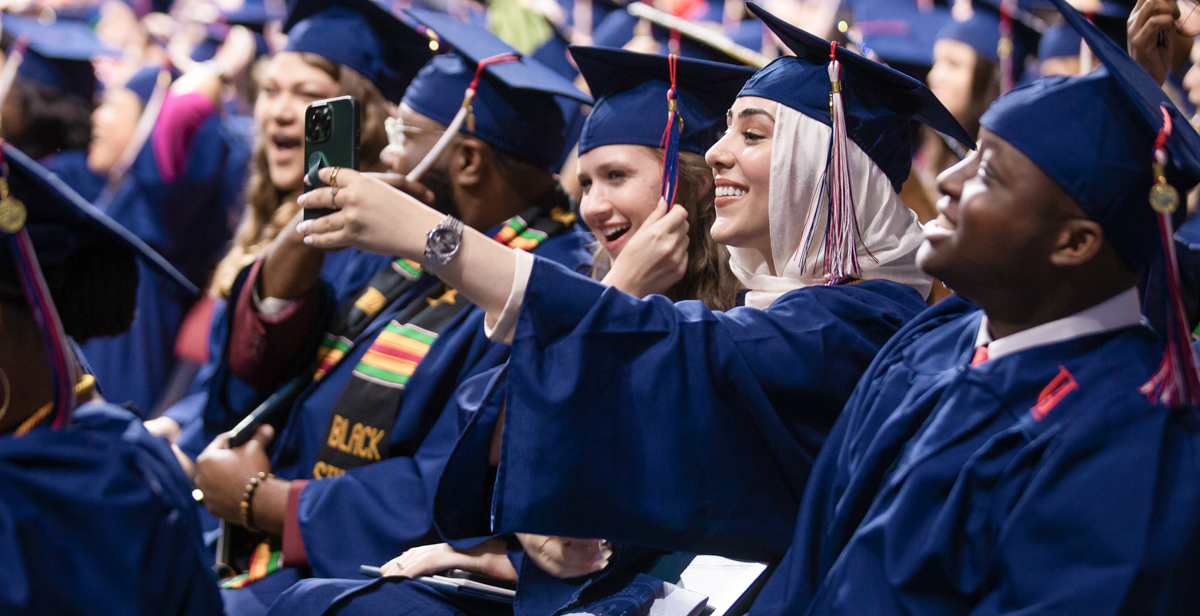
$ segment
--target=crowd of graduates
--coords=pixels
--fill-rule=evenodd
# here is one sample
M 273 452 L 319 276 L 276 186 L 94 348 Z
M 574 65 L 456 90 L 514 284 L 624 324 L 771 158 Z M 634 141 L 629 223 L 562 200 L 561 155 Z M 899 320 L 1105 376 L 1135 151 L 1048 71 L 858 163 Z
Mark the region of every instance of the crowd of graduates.
M 685 587 L 665 564 L 704 555 L 766 565 L 730 614 L 1200 614 L 1200 249 L 1200 114 L 1200 7 L 1191 0 L 717 0 L 411 0 L 16 0 L 0 20 L 0 614 L 167 614 L 695 615 L 710 587 Z M 358 168 L 309 155 L 308 106 L 344 95 L 356 99 Z M 497 585 L 491 596 L 462 592 L 427 577 L 450 571 Z

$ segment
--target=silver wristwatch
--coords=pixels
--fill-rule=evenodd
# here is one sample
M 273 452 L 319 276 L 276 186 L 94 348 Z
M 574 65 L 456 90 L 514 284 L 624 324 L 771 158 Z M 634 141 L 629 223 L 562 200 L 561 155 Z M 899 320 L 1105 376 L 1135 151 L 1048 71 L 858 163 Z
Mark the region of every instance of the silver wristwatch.
M 427 241 L 421 265 L 423 272 L 436 275 L 440 269 L 452 260 L 459 250 L 462 237 L 463 223 L 452 215 L 448 215 L 427 234 Z

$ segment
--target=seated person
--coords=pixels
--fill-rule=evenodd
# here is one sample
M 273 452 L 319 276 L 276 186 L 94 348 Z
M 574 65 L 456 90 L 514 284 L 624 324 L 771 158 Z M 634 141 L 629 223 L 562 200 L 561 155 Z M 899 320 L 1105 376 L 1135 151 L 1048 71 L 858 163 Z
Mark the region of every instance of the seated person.
M 724 253 L 708 233 L 715 215 L 715 185 L 702 154 L 718 140 L 724 129 L 726 112 L 753 70 L 731 65 L 593 47 L 571 47 L 571 52 L 597 101 L 582 130 L 577 180 L 584 189 L 579 212 L 596 237 L 592 276 L 640 298 L 657 292 L 677 301 L 697 299 L 714 309 L 734 306 L 737 286 Z M 517 612 L 541 615 L 585 604 L 627 588 L 630 578 L 655 561 L 659 552 L 624 545 L 612 563 L 600 557 L 613 551 L 598 541 L 517 534 L 515 538 L 489 538 L 490 530 L 476 526 L 454 529 L 457 536 L 480 534 L 474 539 L 412 548 L 384 566 L 384 575 L 413 578 L 453 567 L 516 581 Z M 490 613 L 494 607 L 476 602 L 455 602 L 420 584 L 317 579 L 302 581 L 276 600 L 271 613 L 292 615 L 316 613 L 376 613 L 422 604 L 424 614 L 458 610 L 470 613 Z M 456 523 L 488 508 L 487 478 L 495 472 L 489 463 L 491 438 L 499 411 L 474 397 L 483 384 L 494 390 L 503 379 L 502 367 L 471 378 L 459 390 L 460 407 L 472 411 L 438 487 L 435 508 L 447 510 Z M 665 127 L 674 122 L 678 148 L 659 148 Z M 673 208 L 668 213 L 664 189 L 664 162 L 667 168 L 667 196 L 674 192 Z M 669 90 L 678 102 L 678 115 L 669 115 Z M 586 575 L 590 588 L 584 596 L 576 591 Z
M 961 127 L 920 82 L 787 25 L 759 9 L 753 10 L 800 55 L 778 59 L 747 81 L 727 116 L 728 131 L 707 153 L 717 192 L 711 236 L 730 250 L 732 271 L 748 289 L 744 305 L 722 313 L 694 301 L 673 302 L 657 294 L 639 299 L 573 273 L 545 260 L 509 251 L 468 230 L 439 276 L 488 311 L 494 321 L 493 338 L 513 340 L 504 399 L 506 417 L 493 511 L 474 522 L 495 532 L 530 532 L 569 537 L 595 537 L 647 547 L 775 561 L 786 551 L 811 462 L 862 372 L 887 339 L 924 308 L 931 281 L 914 267 L 920 238 L 915 215 L 901 204 L 896 191 L 909 173 L 914 116 L 971 144 Z M 328 248 L 350 245 L 411 258 L 425 250 L 427 233 L 446 216 L 403 194 L 353 172 L 341 172 L 348 190 L 337 195 L 338 213 L 300 224 L 310 243 Z M 301 196 L 302 207 L 329 207 L 332 190 L 318 189 Z M 832 91 L 836 114 L 828 113 Z
M 196 481 L 209 512 L 227 522 L 263 531 L 241 556 L 262 555 L 236 567 L 249 575 L 226 579 L 225 604 L 229 614 L 263 613 L 277 594 L 302 577 L 349 577 L 364 563 L 383 563 L 400 551 L 436 540 L 428 503 L 459 425 L 453 393 L 462 380 L 507 361 L 509 348 L 485 338 L 484 312 L 428 272 L 439 263 L 429 258 L 384 258 L 356 250 L 327 252 L 303 243 L 301 235 L 282 232 L 263 257 L 246 268 L 230 300 L 231 324 L 225 362 L 229 374 L 260 392 L 259 403 L 274 391 L 289 391 L 274 425 L 263 425 L 251 442 L 228 448 L 226 435 L 216 438 L 197 459 Z M 407 187 L 485 233 L 504 252 L 514 248 L 537 252 L 572 270 L 587 267 L 586 237 L 575 227 L 570 198 L 558 186 L 552 172 L 564 157 L 566 127 L 572 123 L 554 97 L 591 101 L 566 80 L 527 57 L 515 61 L 514 50 L 483 29 L 454 20 L 462 32 L 437 31 L 441 41 L 457 53 L 439 55 L 419 70 L 403 65 L 397 76 L 409 81 L 399 110 L 405 136 L 400 164 L 423 177 L 428 186 Z M 347 37 L 381 26 L 390 41 L 401 40 L 407 59 L 428 50 L 429 39 L 367 0 L 305 0 L 294 6 L 288 25 L 291 50 L 324 46 L 332 29 Z M 323 181 L 338 188 L 337 206 L 355 194 L 344 178 L 356 171 L 325 167 Z M 367 269 L 370 280 L 335 304 L 347 281 Z M 464 94 L 474 80 L 473 121 L 465 122 Z M 331 276 L 326 261 L 337 261 L 345 274 Z M 249 497 L 243 496 L 252 477 L 261 481 Z M 209 390 L 216 393 L 226 384 L 217 378 Z
M 1178 195 L 1200 181 L 1200 138 L 1144 69 L 1063 0 L 1054 3 L 1105 66 L 1085 76 L 1045 78 L 1001 98 L 983 117 L 979 152 L 942 175 L 941 217 L 927 228 L 920 264 L 960 294 L 925 313 L 894 338 L 865 375 L 814 465 L 790 552 L 765 587 L 752 614 L 1196 613 L 1200 602 L 1194 582 L 1200 568 L 1200 460 L 1196 432 L 1200 385 L 1176 286 L 1157 301 L 1170 301 L 1166 351 L 1142 318 L 1136 286 L 1143 271 L 1172 247 L 1171 229 L 1184 216 Z
M 228 130 L 219 112 L 220 77 L 204 65 L 175 78 L 173 69 L 147 64 L 119 85 L 109 84 L 92 118 L 92 139 L 88 149 L 88 168 L 105 177 L 107 185 L 97 200 L 98 206 L 169 260 L 197 286 L 203 285 L 230 237 L 230 221 L 243 186 L 250 146 Z M 136 317 L 129 331 L 119 336 L 95 338 L 82 347 L 85 357 L 94 365 L 101 390 L 115 402 L 130 403 L 143 418 L 151 415 L 175 365 L 174 344 L 182 319 L 196 298 L 181 296 L 154 272 L 142 266 Z M 150 133 L 138 129 L 150 123 Z
M 155 272 L 195 293 L 185 278 L 132 234 L 71 191 L 63 182 L 16 149 L 4 143 L 0 150 L 6 170 L 0 186 L 0 335 L 0 551 L 5 574 L 0 582 L 0 614 L 45 614 L 214 615 L 222 610 L 209 555 L 204 554 L 189 482 L 165 442 L 148 434 L 133 413 L 105 402 L 94 390 L 95 380 L 78 361 L 73 341 L 120 333 L 132 322 L 138 274 L 135 257 L 141 257 Z

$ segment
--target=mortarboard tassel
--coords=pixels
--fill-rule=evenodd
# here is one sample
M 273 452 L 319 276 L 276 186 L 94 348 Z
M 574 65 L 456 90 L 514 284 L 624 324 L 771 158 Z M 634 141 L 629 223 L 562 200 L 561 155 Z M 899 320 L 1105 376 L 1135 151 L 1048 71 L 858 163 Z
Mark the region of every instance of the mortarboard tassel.
M 659 147 L 663 150 L 662 197 L 667 201 L 668 212 L 673 205 L 678 183 L 679 142 L 683 126 L 683 121 L 678 108 L 676 93 L 677 56 L 671 53 L 668 57 L 670 80 L 671 86 L 667 93 L 669 114 Z
M 1001 95 L 1005 94 L 1012 90 L 1014 85 L 1013 54 L 1013 29 L 1012 16 L 1013 8 L 1012 3 L 1016 0 L 1000 0 L 1000 23 L 999 27 L 1000 39 L 998 45 L 997 52 L 1000 63 L 1001 75 Z
M 827 69 L 831 84 L 830 104 L 831 120 L 831 131 L 830 150 L 823 184 L 828 187 L 829 205 L 825 223 L 823 248 L 824 252 L 824 270 L 822 274 L 830 285 L 840 284 L 848 278 L 857 278 L 861 276 L 861 269 L 858 262 L 858 246 L 861 242 L 861 235 L 856 217 L 849 165 L 849 140 L 847 134 L 841 75 L 842 67 L 836 56 L 837 42 L 832 42 L 830 46 L 830 61 Z M 802 241 L 792 259 L 801 261 L 809 254 L 818 224 L 820 208 L 814 204 L 809 210 Z
M 1150 206 L 1158 213 L 1160 234 L 1166 262 L 1168 292 L 1166 317 L 1167 341 L 1163 360 L 1153 377 L 1138 390 L 1169 408 L 1200 403 L 1200 375 L 1197 371 L 1197 359 L 1191 343 L 1181 296 L 1178 263 L 1173 239 L 1174 231 L 1171 217 L 1179 205 L 1178 191 L 1165 180 L 1164 169 L 1167 159 L 1165 144 L 1171 132 L 1171 119 L 1165 107 L 1161 107 L 1163 115 L 1163 124 L 1156 139 L 1153 156 L 1155 183 L 1150 192 Z
M 451 123 L 430 151 L 422 160 L 405 178 L 410 182 L 419 182 L 438 159 L 453 138 L 461 129 L 465 122 L 468 127 L 468 131 L 474 132 L 474 120 L 472 104 L 483 70 L 490 65 L 519 61 L 521 57 L 511 52 L 507 52 L 481 60 L 477 65 L 475 73 L 465 93 L 462 106 L 456 114 Z
M 13 45 L 4 64 L 3 69 L 0 69 L 0 102 L 5 99 L 13 84 L 17 75 L 18 70 L 23 60 L 26 49 L 29 43 L 28 37 L 20 36 Z
M 68 421 L 76 399 L 74 387 L 76 379 L 71 349 L 39 265 L 32 241 L 25 226 L 26 206 L 9 193 L 6 179 L 0 175 L 0 231 L 5 235 L 14 259 L 15 268 L 42 339 L 50 369 L 55 398 L 51 425 L 56 428 L 64 426 Z

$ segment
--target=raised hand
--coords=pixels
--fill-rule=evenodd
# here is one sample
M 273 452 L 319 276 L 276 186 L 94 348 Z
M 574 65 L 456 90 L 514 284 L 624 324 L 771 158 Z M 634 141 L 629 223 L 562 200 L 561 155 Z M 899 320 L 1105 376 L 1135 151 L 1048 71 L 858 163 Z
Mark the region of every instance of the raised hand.
M 1175 0 L 1139 0 L 1127 20 L 1128 50 L 1131 56 L 1148 71 L 1158 84 L 1162 85 L 1172 64 L 1175 41 L 1175 25 L 1180 16 L 1180 10 Z
M 308 245 L 326 250 L 352 247 L 372 253 L 418 259 L 423 255 L 427 231 L 434 227 L 444 216 L 407 194 L 379 179 L 367 177 L 357 171 L 342 168 L 338 171 L 336 188 L 331 186 L 315 189 L 300 196 L 298 203 L 306 209 L 325 208 L 339 210 L 320 218 L 300 223 L 297 228 Z M 325 168 L 318 171 L 322 183 L 330 184 L 333 168 Z
M 602 282 L 638 297 L 665 292 L 682 278 L 687 268 L 689 243 L 687 212 L 682 206 L 677 206 L 668 211 L 665 200 L 661 199 L 656 208 L 622 249 Z

